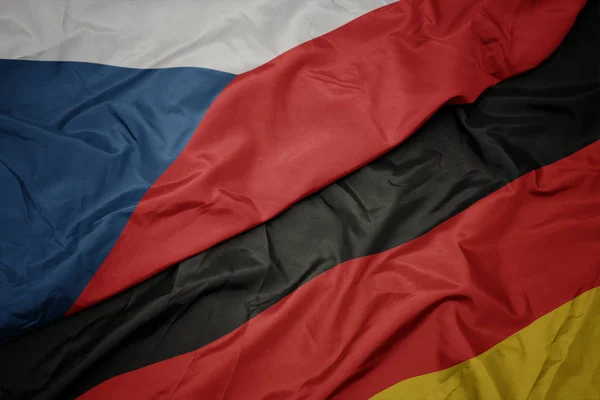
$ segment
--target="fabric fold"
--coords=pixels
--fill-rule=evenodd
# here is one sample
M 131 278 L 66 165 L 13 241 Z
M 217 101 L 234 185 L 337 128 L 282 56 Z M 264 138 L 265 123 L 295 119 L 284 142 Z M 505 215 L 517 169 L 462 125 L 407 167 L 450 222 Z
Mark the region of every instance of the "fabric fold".
M 271 218 L 302 198 L 364 165 L 404 141 L 445 102 L 471 102 L 489 86 L 537 65 L 555 49 L 568 31 L 585 1 L 544 0 L 533 3 L 525 0 L 496 1 L 484 0 L 463 0 L 450 3 L 408 0 L 388 5 L 358 18 L 336 30 L 297 47 L 262 66 L 237 77 L 213 103 L 186 148 L 145 194 L 109 255 L 68 312 L 73 313 L 108 297 L 148 278 L 171 265 Z M 552 31 L 541 29 L 547 24 L 552 24 Z M 151 245 L 153 252 L 139 251 Z

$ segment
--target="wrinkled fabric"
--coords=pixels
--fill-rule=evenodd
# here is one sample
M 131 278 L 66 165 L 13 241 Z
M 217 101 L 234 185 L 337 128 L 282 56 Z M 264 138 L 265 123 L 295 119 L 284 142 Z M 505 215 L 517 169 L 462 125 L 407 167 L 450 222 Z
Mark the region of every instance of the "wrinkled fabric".
M 88 63 L 0 60 L 0 170 L 0 316 L 0 342 L 19 335 L 32 327 L 44 325 L 63 316 L 110 252 L 139 201 L 150 187 L 185 147 L 198 123 L 214 99 L 234 77 L 230 74 L 201 68 L 129 69 Z
M 374 400 L 416 399 L 439 400 L 463 400 L 480 399 L 495 400 L 518 399 L 596 399 L 600 397 L 600 313 L 600 289 L 596 288 L 581 295 L 549 313 L 481 355 L 448 369 L 404 381 L 373 397 Z
M 306 2 L 251 3 L 215 2 L 105 2 L 75 1 L 37 2 L 4 0 L 0 7 L 0 134 L 0 264 L 0 343 L 65 315 L 91 279 L 101 280 L 94 275 L 114 246 L 137 205 L 149 188 L 186 146 L 212 101 L 233 78 L 232 74 L 203 67 L 202 59 L 210 67 L 221 67 L 227 70 L 251 69 L 296 45 L 335 28 L 385 3 L 374 1 L 351 4 L 318 0 Z M 162 213 L 163 204 L 153 209 L 153 218 L 168 218 L 178 210 Z M 281 26 L 281 17 L 288 21 L 286 35 L 274 35 Z M 133 252 L 150 247 L 153 243 L 146 243 Z M 146 277 L 142 268 L 132 274 Z M 305 24 L 313 28 L 299 30 Z
M 599 82 L 597 5 L 590 3 L 565 41 L 547 62 L 530 72 L 502 83 L 485 92 L 474 105 L 444 107 L 410 139 L 387 155 L 294 206 L 277 218 L 168 269 L 155 277 L 106 301 L 11 343 L 0 347 L 0 388 L 28 398 L 73 398 L 110 377 L 195 350 L 222 337 L 323 272 L 345 261 L 391 249 L 423 234 L 482 198 L 534 169 L 548 165 L 572 154 L 600 138 L 600 86 Z M 314 315 L 300 306 L 286 323 L 293 329 L 303 329 L 293 318 Z M 334 330 L 336 318 L 329 320 L 323 312 L 317 312 L 320 323 Z M 544 264 L 530 276 L 545 284 Z M 473 323 L 473 327 L 487 330 L 484 320 Z M 365 316 L 378 309 L 379 303 L 373 302 Z M 305 391 L 310 394 L 314 384 L 308 378 Z M 315 364 L 308 353 L 301 363 Z M 389 285 L 380 288 L 381 296 L 390 291 Z M 425 275 L 437 274 L 437 268 L 431 268 Z M 402 342 L 405 333 L 399 331 L 397 341 Z M 407 354 L 404 358 L 410 368 L 412 358 Z M 458 339 L 468 342 L 471 338 L 465 334 Z M 389 386 L 401 380 L 390 377 Z M 432 308 L 444 307 L 451 299 Z M 349 331 L 361 334 L 354 325 Z M 335 282 L 329 292 L 338 291 Z M 441 346 L 448 342 L 441 336 Z M 258 387 L 263 377 L 256 377 Z M 336 303 L 326 305 L 335 310 Z M 264 351 L 272 352 L 270 344 Z
M 299 200 L 376 158 L 405 140 L 446 101 L 458 103 L 471 102 L 486 88 L 537 65 L 554 51 L 569 30 L 585 1 L 465 0 L 450 2 L 406 0 L 375 10 L 329 33 L 295 48 L 258 68 L 236 77 L 214 101 L 185 149 L 144 195 L 111 251 L 69 311 L 73 313 L 107 298 L 158 273 L 173 264 L 272 218 Z M 552 24 L 553 30 L 541 29 Z
M 249 1 L 227 0 L 154 0 L 147 2 L 112 0 L 54 0 L 50 2 L 40 2 L 36 0 L 1 0 L 0 5 L 0 58 L 57 61 L 81 61 L 135 68 L 202 67 L 238 74 L 255 68 L 295 46 L 333 30 L 359 16 L 395 0 L 307 0 L 300 2 L 293 0 L 258 0 Z
M 105 70 L 117 67 L 73 67 L 75 62 L 55 63 L 49 70 L 3 67 L 2 110 L 7 116 L 0 129 L 11 141 L 5 145 L 4 181 L 11 182 L 2 208 L 10 215 L 0 227 L 5 252 L 0 253 L 3 275 L 9 277 L 0 283 L 5 308 L 0 320 L 0 342 L 102 301 L 203 250 L 272 218 L 300 199 L 369 162 L 405 140 L 444 103 L 472 102 L 485 88 L 539 64 L 559 45 L 585 1 L 461 0 L 452 3 L 410 0 L 395 2 L 360 16 L 340 27 L 294 48 L 230 81 L 227 73 L 204 69 L 204 74 L 216 77 L 214 82 L 200 77 L 165 80 L 158 85 L 143 77 L 178 74 L 171 68 L 135 70 L 120 68 L 122 74 L 134 75 L 121 85 L 105 80 L 106 92 L 89 81 L 89 69 Z M 150 31 L 146 25 L 165 3 L 157 3 L 123 23 L 133 6 L 123 3 L 108 22 L 105 5 L 56 2 L 47 23 L 38 24 L 45 38 L 61 42 L 72 33 L 84 42 L 63 55 L 76 60 L 96 50 L 104 60 L 108 47 L 119 47 L 113 31 L 126 37 Z M 360 8 L 314 1 L 308 3 L 308 15 L 322 8 L 347 16 Z M 158 47 L 145 49 L 146 40 L 136 41 L 135 51 L 124 45 L 129 56 L 138 51 L 154 59 L 157 51 L 173 44 L 168 34 Z M 63 145 L 75 121 L 83 151 Z M 204 36 L 208 28 L 210 42 L 220 42 L 217 27 L 197 25 L 192 35 Z M 126 143 L 113 159 L 98 158 L 114 140 Z M 84 39 L 111 22 L 108 42 Z M 8 12 L 8 37 L 26 36 Z M 217 20 L 228 28 L 228 18 L 243 14 L 245 23 L 254 14 L 237 9 Z M 14 224 L 31 225 L 35 235 L 13 233 Z M 63 116 L 48 134 L 46 113 Z M 45 65 L 50 61 L 12 60 L 2 64 Z M 270 8 L 255 2 L 248 10 L 269 13 Z M 21 16 L 31 3 L 8 8 Z M 34 11 L 20 21 L 26 26 L 40 14 Z M 207 15 L 219 15 L 220 4 L 209 2 L 205 7 L 215 6 Z M 23 257 L 33 238 L 42 244 Z M 89 13 L 85 29 L 73 23 Z M 173 116 L 178 115 L 188 123 L 183 129 Z M 63 17 L 57 34 L 56 12 Z M 250 28 L 248 37 L 264 34 Z M 30 140 L 11 140 L 22 133 Z M 80 97 L 69 98 L 74 86 Z M 28 210 L 35 210 L 32 224 Z M 148 154 L 146 141 L 154 145 Z M 551 23 L 552 31 L 540 29 Z M 201 98 L 187 104 L 195 94 Z
M 405 379 L 447 368 L 480 354 L 581 293 L 600 286 L 600 198 L 600 140 L 568 157 L 522 176 L 416 239 L 384 252 L 348 261 L 318 276 L 229 334 L 197 350 L 114 377 L 101 383 L 82 395 L 81 399 L 105 399 L 114 395 L 134 399 L 145 399 L 168 393 L 170 399 L 216 398 L 221 399 L 316 398 L 367 398 Z

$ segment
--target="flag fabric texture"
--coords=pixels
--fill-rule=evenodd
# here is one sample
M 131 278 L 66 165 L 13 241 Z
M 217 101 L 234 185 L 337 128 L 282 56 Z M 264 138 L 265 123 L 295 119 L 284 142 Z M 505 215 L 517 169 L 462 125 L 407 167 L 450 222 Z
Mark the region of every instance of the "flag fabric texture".
M 0 399 L 477 399 L 600 399 L 600 12 L 597 0 L 459 0 L 161 1 L 144 2 L 0 0 L 0 385 Z

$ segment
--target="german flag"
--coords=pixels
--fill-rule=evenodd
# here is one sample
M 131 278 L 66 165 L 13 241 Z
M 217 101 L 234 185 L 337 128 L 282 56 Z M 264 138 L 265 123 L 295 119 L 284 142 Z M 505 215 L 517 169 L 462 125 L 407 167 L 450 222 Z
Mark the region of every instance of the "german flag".
M 199 67 L 181 67 L 195 54 L 227 40 L 227 32 L 189 43 L 189 54 L 175 52 L 152 69 L 129 47 L 130 58 L 114 58 L 105 66 L 78 59 L 92 50 L 75 42 L 66 60 L 53 61 L 51 48 L 31 57 L 9 52 L 26 45 L 0 47 L 0 86 L 0 177 L 5 197 L 0 216 L 0 399 L 331 399 L 524 400 L 529 399 L 600 400 L 600 11 L 598 1 L 552 0 L 403 0 L 381 7 L 316 0 L 302 5 L 282 0 L 282 9 L 300 8 L 311 22 L 322 15 L 333 24 L 328 7 L 341 6 L 349 16 L 271 58 Z M 110 25 L 96 25 L 74 12 L 80 25 L 108 35 Z M 14 5 L 5 20 L 25 21 L 21 6 Z M 261 25 L 254 5 L 239 15 Z M 294 17 L 279 23 L 282 36 Z M 52 185 L 43 180 L 52 174 L 59 177 Z M 65 7 L 63 32 L 71 14 Z

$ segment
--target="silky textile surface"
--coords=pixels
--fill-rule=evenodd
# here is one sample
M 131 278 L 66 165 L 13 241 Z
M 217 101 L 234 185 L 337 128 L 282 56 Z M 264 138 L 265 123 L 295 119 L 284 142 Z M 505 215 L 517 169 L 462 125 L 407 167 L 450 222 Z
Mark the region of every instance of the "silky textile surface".
M 370 161 L 402 142 L 445 102 L 470 102 L 489 86 L 537 65 L 555 49 L 566 34 L 585 0 L 547 0 L 532 2 L 525 0 L 463 0 L 450 2 L 404 0 L 381 8 L 356 19 L 338 29 L 295 48 L 264 65 L 237 77 L 213 102 L 185 149 L 144 195 L 111 251 L 71 308 L 71 312 L 87 307 L 153 275 L 175 262 L 190 256 L 272 217 L 295 202 Z M 152 253 L 140 250 L 149 246 L 155 249 Z M 550 32 L 541 28 L 549 24 L 554 27 Z
M 481 200 L 461 213 L 414 240 L 382 253 L 349 261 L 318 276 L 226 336 L 197 350 L 117 376 L 94 387 L 81 398 L 103 399 L 117 394 L 125 398 L 149 398 L 168 392 L 172 399 L 213 398 L 366 398 L 404 379 L 446 368 L 479 354 L 581 293 L 600 285 L 600 247 L 595 245 L 600 239 L 600 140 L 549 166 L 531 172 Z
M 181 68 L 150 70 L 127 69 L 87 63 L 0 60 L 0 74 L 5 80 L 0 88 L 0 180 L 3 193 L 0 226 L 0 305 L 0 339 L 18 335 L 21 330 L 37 324 L 44 324 L 62 315 L 82 290 L 97 266 L 106 258 L 139 201 L 151 185 L 185 147 L 195 127 L 214 98 L 233 78 L 231 74 L 197 68 Z
M 0 141 L 0 183 L 3 194 L 0 212 L 0 283 L 0 341 L 60 317 L 67 311 L 111 250 L 137 204 L 148 189 L 182 151 L 214 97 L 233 79 L 234 75 L 207 68 L 244 72 L 305 41 L 335 28 L 386 3 L 366 0 L 359 5 L 313 0 L 300 7 L 291 2 L 270 3 L 159 1 L 140 7 L 132 2 L 110 2 L 70 1 L 40 2 L 4 0 L 0 2 L 0 59 L 0 74 L 3 83 L 0 87 Z M 287 20 L 288 36 L 274 35 L 282 19 Z M 258 26 L 247 19 L 250 15 L 262 21 Z M 311 29 L 298 29 L 309 20 Z M 34 59 L 48 62 L 32 62 L 13 59 Z M 112 64 L 130 68 L 118 68 L 102 64 Z M 163 24 L 151 23 L 160 18 Z
M 270 219 L 300 199 L 368 163 L 407 139 L 443 104 L 472 102 L 486 88 L 538 65 L 553 52 L 570 29 L 585 0 L 541 0 L 454 0 L 406 0 L 391 3 L 368 1 L 361 6 L 315 0 L 300 4 L 287 1 L 273 6 L 261 1 L 231 8 L 231 2 L 206 2 L 201 17 L 184 30 L 186 18 L 181 10 L 170 14 L 164 12 L 167 3 L 51 2 L 36 11 L 37 3 L 2 1 L 3 59 L 1 67 L 0 113 L 2 188 L 0 229 L 0 301 L 0 342 L 106 299 L 199 252 Z M 276 42 L 270 52 L 242 53 L 267 32 L 286 38 L 279 16 L 300 16 L 289 27 L 296 30 L 305 21 L 314 21 L 313 33 L 294 35 Z M 216 59 L 219 47 L 203 46 L 206 41 L 219 44 L 239 57 L 204 63 L 200 59 Z M 168 25 L 179 25 L 171 34 L 151 28 L 162 13 Z M 263 15 L 280 23 L 260 29 Z M 237 29 L 246 39 L 234 45 Z M 188 5 L 183 1 L 169 5 L 174 9 Z M 81 61 L 118 64 L 111 67 Z M 198 5 L 184 11 L 192 15 Z M 110 52 L 124 42 L 122 50 Z
M 546 340 L 530 327 L 542 325 L 573 299 L 600 283 L 598 243 L 598 140 L 600 136 L 600 101 L 598 5 L 592 1 L 582 12 L 569 35 L 549 59 L 534 70 L 501 83 L 486 91 L 473 105 L 442 107 L 416 134 L 388 154 L 300 202 L 272 220 L 165 270 L 152 278 L 105 301 L 0 347 L 0 386 L 8 398 L 88 398 L 316 398 L 363 398 L 401 388 L 406 378 L 441 380 L 450 369 L 488 360 L 514 338 L 533 332 L 538 347 Z M 575 376 L 593 396 L 594 353 L 590 352 Z M 523 387 L 508 374 L 490 377 L 503 393 L 515 393 Z M 485 378 L 463 379 L 456 394 L 472 392 Z M 582 315 L 581 326 L 593 326 L 594 313 Z M 522 346 L 520 360 L 536 359 Z M 554 390 L 555 398 L 568 398 L 559 390 Z M 566 380 L 546 378 L 558 385 Z M 446 385 L 457 384 L 454 376 Z M 595 338 L 593 328 L 586 338 Z
M 250 1 L 228 0 L 153 0 L 142 6 L 132 1 L 110 0 L 55 0 L 48 2 L 33 0 L 0 0 L 0 7 L 0 56 L 4 58 L 54 61 L 58 60 L 91 62 L 133 68 L 201 67 L 239 74 L 259 66 L 293 47 L 333 30 L 370 11 L 393 2 L 395 0 L 305 0 L 301 2 L 294 0 L 256 0 Z
M 530 398 L 543 399 L 595 399 L 600 392 L 600 370 L 598 362 L 600 358 L 600 289 L 596 288 L 583 294 L 539 319 L 518 333 L 506 339 L 482 355 L 445 370 L 404 381 L 375 396 L 373 400 L 414 399 L 443 400 L 482 399 L 497 400 Z

